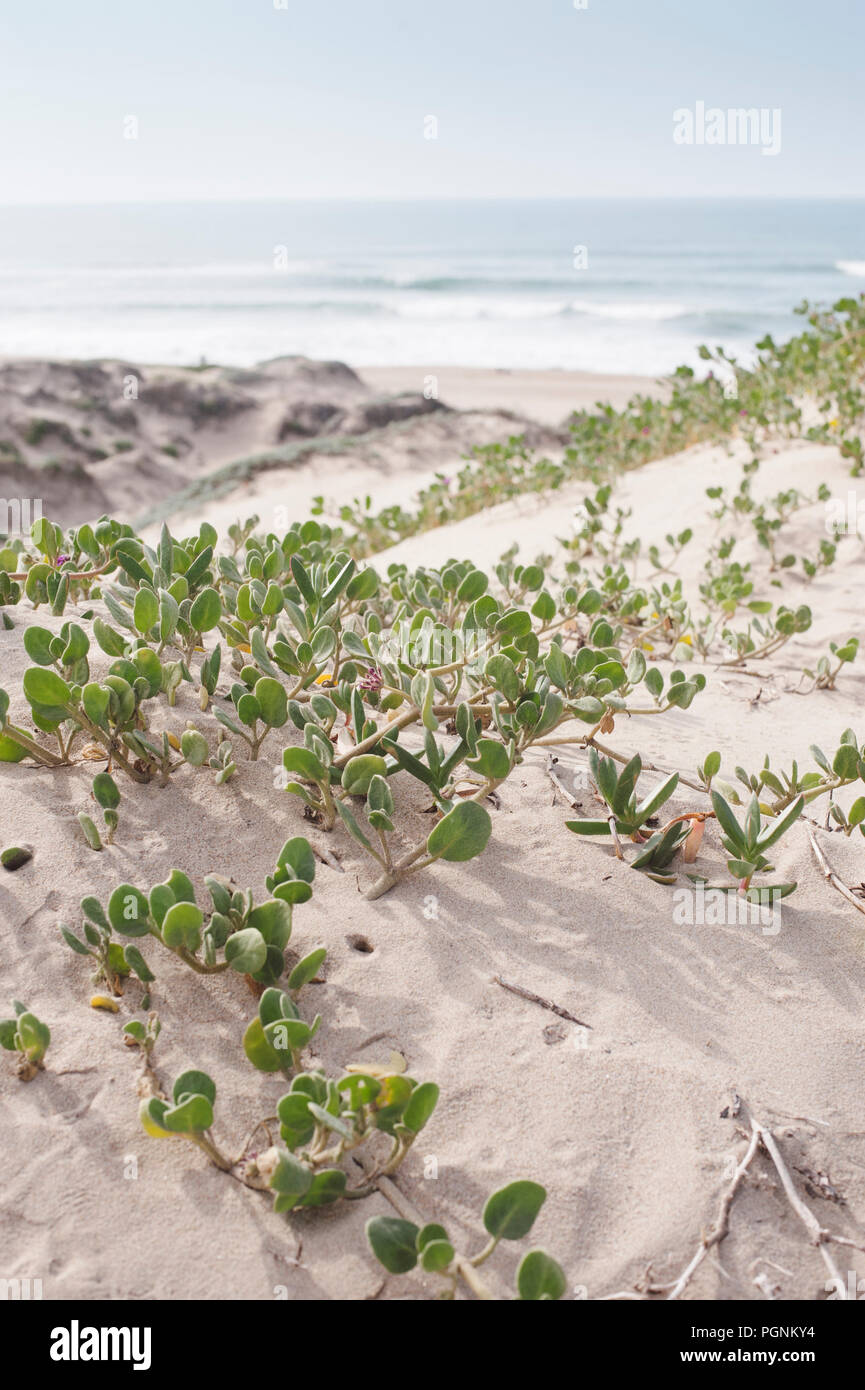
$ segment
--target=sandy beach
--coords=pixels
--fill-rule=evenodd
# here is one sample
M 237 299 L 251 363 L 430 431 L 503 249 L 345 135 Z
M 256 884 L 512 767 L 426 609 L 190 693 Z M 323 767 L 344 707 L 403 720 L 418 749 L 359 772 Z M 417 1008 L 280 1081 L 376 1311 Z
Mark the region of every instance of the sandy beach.
M 80 927 L 80 897 L 106 898 L 119 881 L 149 886 L 181 867 L 200 889 L 206 873 L 223 872 L 260 895 L 283 841 L 301 833 L 337 859 L 318 863 L 313 900 L 295 909 L 293 948 L 328 947 L 322 982 L 307 987 L 325 1020 L 311 1054 L 330 1070 L 402 1056 L 412 1076 L 441 1085 L 441 1103 L 397 1179 L 412 1204 L 474 1247 L 483 1240 L 478 1216 L 488 1192 L 519 1176 L 541 1182 L 550 1194 L 531 1237 L 563 1265 L 571 1299 L 637 1296 L 649 1281 L 672 1286 L 694 1257 L 744 1149 L 736 1097 L 772 1129 L 806 1202 L 821 1224 L 858 1242 L 865 1217 L 865 1140 L 860 1109 L 865 969 L 862 916 L 823 880 L 803 821 L 782 841 L 778 876 L 800 884 L 772 926 L 676 922 L 669 890 L 616 861 L 606 841 L 579 838 L 564 827 L 574 812 L 548 775 L 550 752 L 534 749 L 499 791 L 489 848 L 471 865 L 441 863 L 372 904 L 361 895 L 371 876 L 360 849 L 342 831 L 327 835 L 303 819 L 299 801 L 275 788 L 284 736 L 272 733 L 258 762 L 244 761 L 225 788 L 186 767 L 168 787 L 124 785 L 117 842 L 94 854 L 83 840 L 76 814 L 91 805 L 92 762 L 56 769 L 0 765 L 1 840 L 32 844 L 33 860 L 0 878 L 0 967 L 6 996 L 24 1000 L 52 1027 L 47 1070 L 25 1087 L 0 1065 L 6 1277 L 42 1277 L 46 1299 L 367 1299 L 429 1296 L 433 1276 L 387 1277 L 364 1242 L 364 1222 L 390 1210 L 382 1195 L 284 1219 L 184 1144 L 149 1141 L 137 1123 L 137 1059 L 121 1042 L 119 1023 L 137 1015 L 138 987 L 129 985 L 117 1016 L 88 1007 L 87 966 L 61 943 L 58 924 Z M 651 381 L 553 373 L 440 371 L 441 409 L 430 409 L 415 369 L 298 368 L 297 361 L 245 372 L 90 366 L 90 440 L 111 433 L 110 397 L 124 376 L 141 375 L 140 404 L 123 425 L 132 447 L 53 475 L 49 515 L 66 527 L 100 511 L 146 519 L 145 537 L 158 538 L 157 511 L 178 535 L 258 514 L 265 529 L 306 517 L 313 497 L 325 494 L 330 509 L 372 490 L 378 506 L 409 500 L 437 472 L 455 470 L 471 446 L 525 433 L 552 458 L 567 445 L 562 425 L 571 408 L 653 390 Z M 695 660 L 708 682 L 690 709 L 618 721 L 607 742 L 691 779 L 708 749 L 722 749 L 724 771 L 807 759 L 810 743 L 833 751 L 843 730 L 861 723 L 865 678 L 854 664 L 833 689 L 800 695 L 801 669 L 861 628 L 862 545 L 848 536 L 833 567 L 807 584 L 799 572 L 785 579 L 785 601 L 811 605 L 814 624 L 751 674 Z M 200 979 L 163 952 L 151 999 L 163 1025 L 153 1062 L 161 1078 L 202 1067 L 217 1080 L 216 1131 L 233 1152 L 259 1114 L 270 1113 L 285 1085 L 250 1068 L 239 1045 L 255 1001 L 241 977 Z M 682 1296 L 699 1300 L 827 1298 L 827 1272 L 764 1156 L 738 1191 L 724 1244 L 701 1262 Z M 696 593 L 706 550 L 722 530 L 707 512 L 707 484 L 736 487 L 746 443 L 697 446 L 626 474 L 616 494 L 630 535 L 652 545 L 687 524 L 694 534 L 675 571 Z M 372 557 L 377 572 L 465 557 L 489 571 L 514 543 L 522 563 L 560 554 L 589 486 L 571 481 L 550 495 L 518 498 L 408 539 Z M 26 443 L 26 418 L 53 415 L 74 431 L 82 368 L 19 362 L 2 367 L 0 385 L 20 452 L 15 480 L 30 486 L 42 456 Z M 754 489 L 767 498 L 783 488 L 847 490 L 848 469 L 835 447 L 796 440 L 768 447 Z M 0 635 L 0 666 L 13 720 L 28 725 L 21 628 L 32 621 L 58 632 L 63 620 L 22 603 Z M 599 814 L 582 753 L 562 747 L 555 772 L 584 817 Z M 195 686 L 181 685 L 175 708 L 159 702 L 152 732 L 179 733 L 200 715 Z M 815 831 L 845 883 L 862 879 L 860 840 Z M 825 533 L 825 506 L 817 501 L 795 514 L 789 542 L 811 552 Z M 724 871 L 717 829 L 709 822 L 698 865 L 711 879 Z M 488 1277 L 498 1297 L 512 1284 L 517 1254 L 503 1248 Z M 705 808 L 706 798 L 680 783 L 669 814 Z M 197 429 L 193 410 L 207 389 L 222 422 Z M 736 553 L 767 581 L 765 556 L 747 535 Z M 418 798 L 406 809 L 406 835 L 428 831 L 427 809 Z M 502 979 L 564 1008 L 578 1024 L 502 987 Z M 852 1247 L 839 1252 L 843 1269 L 865 1277 L 865 1256 Z M 181 459 L 158 451 L 169 436 L 190 441 Z M 645 582 L 654 570 L 644 550 L 635 572 Z M 92 667 L 102 674 L 110 660 L 93 647 Z M 159 408 L 145 409 L 151 384 L 160 386 Z M 260 464 L 225 473 L 242 456 Z
M 560 426 L 573 410 L 593 408 L 599 401 L 621 408 L 636 394 L 657 394 L 665 388 L 653 378 L 633 375 L 555 370 L 493 369 L 429 365 L 424 367 L 367 366 L 361 369 L 363 380 L 383 395 L 434 389 L 440 398 L 456 409 L 465 410 L 489 409 L 511 411 L 550 426 Z
M 0 237 L 0 1305 L 14 1303 L 12 1349 L 37 1367 L 112 1364 L 201 1382 L 222 1377 L 243 1316 L 296 1319 L 300 1305 L 555 1301 L 578 1304 L 579 1347 L 623 1376 L 794 1364 L 839 1381 L 858 1360 L 856 1323 L 822 1304 L 865 1300 L 865 188 L 856 134 L 865 121 L 865 7 L 838 0 L 709 5 L 481 0 L 149 5 L 77 4 L 16 7 L 3 29 Z M 492 1377 L 489 1339 L 450 1360 L 461 1375 Z M 244 1345 L 244 1373 L 260 1380 L 267 1351 Z

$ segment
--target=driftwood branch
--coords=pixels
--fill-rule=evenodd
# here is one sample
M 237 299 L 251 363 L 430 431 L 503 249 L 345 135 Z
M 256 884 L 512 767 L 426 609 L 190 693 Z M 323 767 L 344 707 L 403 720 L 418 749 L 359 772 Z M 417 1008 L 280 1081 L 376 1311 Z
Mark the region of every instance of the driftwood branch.
M 760 1144 L 760 1134 L 756 1131 L 752 1131 L 747 1150 L 738 1165 L 729 1186 L 722 1196 L 715 1224 L 709 1233 L 702 1233 L 700 1246 L 689 1264 L 672 1286 L 668 1286 L 668 1301 L 676 1300 L 684 1290 L 691 1278 L 710 1250 L 724 1239 L 728 1232 L 730 1214 L 734 1198 L 750 1166 L 758 1152 Z M 665 1290 L 656 1286 L 650 1286 L 647 1292 L 661 1292 Z
M 678 1300 L 711 1249 L 719 1245 L 727 1234 L 733 1201 L 756 1157 L 762 1150 L 772 1162 L 790 1206 L 807 1232 L 810 1244 L 817 1246 L 840 1301 L 848 1298 L 847 1289 L 829 1246 L 834 1245 L 865 1251 L 865 1244 L 835 1234 L 824 1227 L 798 1194 L 789 1169 L 770 1127 L 752 1115 L 744 1103 L 737 1099 L 731 1113 L 743 1114 L 749 1130 L 747 1149 L 737 1165 L 730 1183 L 722 1195 L 715 1224 L 708 1232 L 702 1232 L 696 1253 L 676 1280 L 665 1284 L 646 1284 L 640 1293 L 622 1291 L 606 1296 L 605 1301 L 650 1297 L 657 1294 L 667 1294 L 667 1301 Z
M 806 828 L 811 846 L 825 880 L 859 911 L 865 914 L 865 902 L 857 898 L 846 884 L 842 881 L 831 867 L 810 826 Z

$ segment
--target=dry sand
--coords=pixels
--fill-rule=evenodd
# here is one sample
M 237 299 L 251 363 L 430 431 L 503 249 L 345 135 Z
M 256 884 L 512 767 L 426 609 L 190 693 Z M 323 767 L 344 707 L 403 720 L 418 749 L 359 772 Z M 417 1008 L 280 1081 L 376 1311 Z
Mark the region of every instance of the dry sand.
M 822 1223 L 861 1242 L 865 1211 L 865 1127 L 862 1110 L 865 919 L 822 881 L 800 822 L 778 854 L 779 879 L 798 879 L 799 890 L 783 903 L 778 933 L 746 925 L 681 927 L 673 919 L 671 892 L 616 862 L 603 844 L 573 837 L 538 750 L 504 785 L 488 850 L 472 864 L 438 866 L 371 905 L 360 895 L 370 876 L 353 841 L 306 827 L 297 800 L 273 789 L 283 738 L 277 733 L 227 787 L 216 789 L 208 773 L 183 770 L 169 790 L 124 785 L 117 844 L 96 855 L 84 846 L 75 813 L 87 807 L 93 763 L 56 772 L 0 766 L 1 840 L 31 841 L 35 859 L 15 874 L 0 874 L 0 963 L 5 995 L 26 1000 L 53 1029 L 47 1071 L 26 1087 L 0 1064 L 4 1276 L 42 1277 L 45 1297 L 362 1299 L 422 1295 L 435 1287 L 430 1277 L 386 1278 L 366 1248 L 362 1227 L 371 1214 L 390 1211 L 382 1197 L 286 1220 L 183 1144 L 148 1140 L 137 1125 L 136 1060 L 120 1043 L 120 1024 L 135 1012 L 136 988 L 122 1000 L 120 1018 L 90 1010 L 86 963 L 62 946 L 57 923 L 79 924 L 77 902 L 86 891 L 104 898 L 123 879 L 148 887 L 177 865 L 197 881 L 215 869 L 264 894 L 264 878 L 285 838 L 300 833 L 339 852 L 345 873 L 320 865 L 313 900 L 295 911 L 294 941 L 300 950 L 327 945 L 326 983 L 308 991 L 325 1020 L 315 1046 L 327 1067 L 403 1053 L 413 1076 L 440 1082 L 441 1104 L 398 1178 L 410 1200 L 472 1250 L 481 1243 L 480 1210 L 489 1191 L 518 1176 L 541 1181 L 550 1195 L 532 1234 L 566 1269 L 573 1297 L 599 1298 L 634 1286 L 650 1264 L 657 1278 L 676 1278 L 710 1225 L 742 1140 L 723 1110 L 735 1090 L 773 1127 L 801 1192 Z M 862 627 L 863 546 L 845 540 L 835 568 L 809 586 L 788 575 L 784 593 L 814 608 L 814 628 L 782 650 L 759 680 L 704 666 L 709 684 L 687 712 L 621 721 L 609 742 L 688 775 L 710 749 L 721 749 L 728 778 L 736 764 L 756 769 L 767 750 L 782 768 L 817 741 L 831 754 L 844 727 L 862 728 L 863 674 L 848 667 L 836 692 L 792 693 L 802 666 Z M 251 1070 L 239 1044 L 254 1002 L 240 977 L 203 981 L 167 956 L 157 959 L 153 1002 L 164 1025 L 154 1061 L 166 1081 L 191 1064 L 212 1072 L 218 1087 L 215 1134 L 235 1150 L 253 1121 L 272 1110 L 285 1085 Z M 754 1277 L 765 1273 L 784 1299 L 825 1297 L 826 1271 L 762 1158 L 735 1200 L 728 1237 L 695 1274 L 687 1298 L 761 1299 Z M 738 482 L 740 456 L 709 447 L 651 465 L 622 482 L 632 533 L 658 543 L 672 526 L 695 528 L 679 568 L 693 593 L 713 522 L 706 521 L 704 491 L 710 481 Z M 550 500 L 515 503 L 397 546 L 374 561 L 440 562 L 449 554 L 489 565 L 516 539 L 523 559 L 555 553 L 584 489 L 573 484 Z M 848 488 L 845 466 L 833 449 L 795 444 L 768 457 L 754 487 L 759 496 L 784 486 Z M 1 680 L 23 722 L 21 607 L 14 632 L 0 631 Z M 864 878 L 862 840 L 821 834 L 833 863 L 848 884 Z M 496 973 L 562 1005 L 592 1027 L 580 1029 L 493 983 Z M 581 754 L 560 751 L 560 775 L 592 816 Z M 188 686 L 172 712 L 160 704 L 154 727 L 176 728 L 201 716 Z M 824 531 L 821 504 L 797 516 L 793 536 L 813 552 Z M 508 1246 L 486 1268 L 499 1293 L 511 1284 L 518 1252 Z M 235 496 L 200 508 L 196 518 L 246 515 L 248 498 Z M 697 867 L 712 877 L 723 861 L 715 832 L 709 827 Z M 284 480 L 255 498 L 255 510 L 286 503 Z M 840 1250 L 839 1265 L 865 1276 L 865 1255 Z M 674 810 L 705 806 L 699 794 L 680 788 Z M 420 460 L 402 475 L 407 496 L 422 471 Z M 422 805 L 414 803 L 411 829 L 427 828 Z M 374 949 L 362 954 L 348 942 L 361 933 Z
M 472 410 L 484 409 L 510 410 L 548 425 L 560 425 L 576 409 L 592 409 L 598 401 L 608 403 L 620 410 L 634 394 L 660 394 L 665 388 L 652 379 L 643 376 L 558 370 L 513 370 L 429 365 L 424 367 L 387 366 L 363 367 L 360 375 L 373 389 L 385 395 L 416 391 L 434 390 L 441 399 L 457 409 Z

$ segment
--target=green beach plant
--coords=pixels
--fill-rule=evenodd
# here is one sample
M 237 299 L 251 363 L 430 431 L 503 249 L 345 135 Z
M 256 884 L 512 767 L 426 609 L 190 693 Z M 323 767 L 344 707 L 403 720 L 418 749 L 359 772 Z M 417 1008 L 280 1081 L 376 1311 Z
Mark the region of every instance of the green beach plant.
M 290 1089 L 277 1104 L 280 1143 L 250 1157 L 245 1150 L 233 1159 L 220 1150 L 212 1135 L 216 1086 L 209 1074 L 193 1069 L 182 1074 L 174 1084 L 171 1101 L 154 1095 L 141 1100 L 140 1119 L 145 1131 L 154 1138 L 178 1137 L 194 1144 L 222 1171 L 240 1170 L 241 1180 L 254 1187 L 266 1186 L 273 1194 L 273 1208 L 278 1213 L 328 1205 L 340 1200 L 363 1198 L 375 1190 L 379 1179 L 395 1172 L 434 1112 L 439 1088 L 432 1083 L 419 1083 L 403 1075 L 372 1076 L 352 1070 L 334 1082 L 321 1071 L 301 1072 L 293 1077 Z M 390 1140 L 390 1152 L 364 1171 L 362 1183 L 351 1186 L 341 1160 L 380 1133 Z M 251 1130 L 247 1146 L 265 1120 Z
M 804 798 L 798 797 L 784 813 L 763 823 L 763 816 L 757 796 L 752 796 L 743 824 L 738 821 L 730 805 L 719 791 L 713 790 L 711 794 L 712 805 L 721 831 L 721 842 L 730 857 L 727 862 L 728 870 L 736 881 L 737 890 L 744 895 L 750 894 L 753 875 L 772 871 L 773 867 L 764 853 L 778 842 L 800 816 L 804 806 Z M 769 892 L 776 896 L 783 897 L 794 891 L 797 883 L 767 884 L 761 882 L 753 891 L 758 894 Z M 697 877 L 689 875 L 695 882 Z
M 478 1253 L 470 1257 L 458 1254 L 444 1227 L 437 1223 L 417 1224 L 401 1217 L 373 1217 L 366 1224 L 367 1241 L 376 1258 L 390 1274 L 406 1274 L 418 1266 L 446 1282 L 438 1298 L 453 1301 L 461 1280 L 479 1300 L 490 1301 L 494 1296 L 476 1271 L 495 1251 L 501 1241 L 519 1241 L 528 1235 L 546 1198 L 546 1189 L 534 1182 L 523 1180 L 513 1182 L 493 1193 L 485 1203 L 482 1220 L 489 1239 Z M 543 1250 L 534 1248 L 523 1256 L 516 1273 L 516 1299 L 522 1301 L 552 1301 L 560 1299 L 567 1290 L 567 1279 L 560 1266 Z
M 309 879 L 293 880 L 290 860 L 307 841 L 290 841 L 293 850 L 283 849 L 278 870 L 287 876 L 271 898 L 255 906 L 252 892 L 238 890 L 229 879 L 215 873 L 204 877 L 212 905 L 208 914 L 198 905 L 194 885 L 184 872 L 174 868 L 165 882 L 155 885 L 147 894 L 128 883 L 115 888 L 105 909 L 92 895 L 84 898 L 80 904 L 85 917 L 84 942 L 66 927 L 60 928 L 68 946 L 81 954 L 94 954 L 108 981 L 123 975 L 123 967 L 131 967 L 140 979 L 154 979 L 137 946 L 123 945 L 113 940 L 114 935 L 128 941 L 151 936 L 198 974 L 219 974 L 231 969 L 267 986 L 276 982 L 285 970 L 284 952 L 291 935 L 293 903 L 309 900 L 314 872 L 314 859 Z
M 310 1025 L 301 1019 L 295 1001 L 302 985 L 314 978 L 326 955 L 324 948 L 318 948 L 300 961 L 289 977 L 289 994 L 274 987 L 266 989 L 260 999 L 257 1017 L 251 1021 L 244 1035 L 243 1046 L 247 1057 L 257 1069 L 266 1072 L 282 1071 L 287 1074 L 301 1070 L 301 1053 L 318 1031 L 322 1017 L 317 1014 Z
M 157 1096 L 143 1097 L 139 1111 L 141 1123 L 148 1135 L 155 1138 L 181 1138 L 201 1149 L 215 1166 L 228 1172 L 233 1165 L 232 1161 L 220 1152 L 210 1133 L 214 1120 L 213 1106 L 216 1098 L 216 1086 L 209 1074 L 198 1070 L 187 1070 L 175 1080 L 170 1101 Z
M 278 1102 L 279 1135 L 285 1148 L 275 1147 L 256 1160 L 255 1171 L 266 1178 L 274 1194 L 274 1210 L 288 1212 L 296 1208 L 328 1204 L 342 1197 L 357 1199 L 373 1192 L 380 1178 L 394 1174 L 431 1117 L 438 1101 L 439 1089 L 433 1082 L 419 1083 L 403 1074 L 373 1075 L 354 1068 L 336 1080 L 328 1079 L 322 1071 L 302 1072 L 293 1078 L 289 1092 Z M 346 1170 L 337 1166 L 343 1158 L 380 1134 L 391 1141 L 388 1154 L 364 1169 L 364 1180 L 350 1188 Z
M 51 1038 L 50 1029 L 19 1001 L 13 1000 L 14 1018 L 0 1021 L 0 1047 L 17 1054 L 16 1074 L 21 1081 L 31 1081 L 44 1067 L 44 1059 Z
M 120 793 L 116 783 L 111 775 L 107 772 L 101 772 L 94 777 L 92 785 L 92 793 L 95 800 L 102 810 L 107 842 L 112 844 L 119 822 L 117 808 L 120 802 Z
M 567 828 L 581 836 L 612 836 L 617 859 L 624 859 L 619 837 L 624 836 L 639 844 L 647 844 L 650 839 L 648 824 L 673 793 L 678 785 L 678 773 L 671 774 L 641 801 L 637 800 L 636 786 L 642 770 L 642 759 L 638 753 L 619 771 L 612 758 L 599 755 L 595 748 L 590 748 L 588 757 L 591 774 L 597 790 L 610 812 L 604 819 L 582 819 L 566 821 Z M 656 836 L 651 856 L 644 862 L 658 868 L 657 856 L 665 856 L 678 846 L 671 841 L 661 842 Z
M 123 944 L 113 939 L 112 925 L 98 900 L 89 895 L 82 899 L 80 904 L 84 919 L 79 937 L 69 926 L 61 924 L 59 929 L 65 942 L 76 954 L 91 956 L 94 961 L 94 972 L 91 978 L 94 984 L 105 983 L 114 995 L 122 995 L 124 981 L 133 973 L 146 988 L 155 978 L 138 948 L 129 942 Z

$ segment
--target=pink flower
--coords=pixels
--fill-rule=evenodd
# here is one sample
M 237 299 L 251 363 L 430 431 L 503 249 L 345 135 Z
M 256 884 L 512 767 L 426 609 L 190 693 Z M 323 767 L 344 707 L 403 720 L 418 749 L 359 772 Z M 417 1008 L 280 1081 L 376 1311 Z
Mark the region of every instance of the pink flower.
M 383 674 L 378 667 L 371 667 L 366 671 L 365 675 L 358 683 L 359 688 L 370 691 L 375 692 L 380 690 L 383 684 Z

